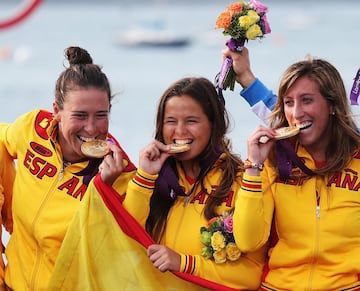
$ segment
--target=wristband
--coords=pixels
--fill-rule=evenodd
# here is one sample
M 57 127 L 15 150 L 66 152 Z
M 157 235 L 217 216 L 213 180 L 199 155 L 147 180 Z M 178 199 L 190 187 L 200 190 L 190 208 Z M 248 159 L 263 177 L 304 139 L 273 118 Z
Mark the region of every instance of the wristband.
M 244 162 L 244 168 L 245 170 L 248 169 L 252 168 L 257 169 L 260 171 L 262 171 L 264 166 L 264 164 L 260 163 L 256 163 L 252 162 L 248 159 L 247 158 Z

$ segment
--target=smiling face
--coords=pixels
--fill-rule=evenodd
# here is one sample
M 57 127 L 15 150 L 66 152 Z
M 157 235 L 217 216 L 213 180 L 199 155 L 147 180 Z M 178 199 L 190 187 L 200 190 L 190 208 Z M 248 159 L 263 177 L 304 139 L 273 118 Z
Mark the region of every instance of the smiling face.
M 329 143 L 331 137 L 330 132 L 330 117 L 333 111 L 332 107 L 320 93 L 318 84 L 313 80 L 305 76 L 298 79 L 287 91 L 283 99 L 285 116 L 290 126 L 297 126 L 301 128 L 300 133 L 298 136 L 299 141 L 310 153 L 315 159 L 320 161 L 325 159 L 325 154 L 326 148 Z
M 187 95 L 183 95 L 181 96 L 174 96 L 168 99 L 165 106 L 164 116 L 163 131 L 164 142 L 167 144 L 174 143 L 185 143 L 190 144 L 190 151 L 175 155 L 177 159 L 183 161 L 191 161 L 202 153 L 208 144 L 210 139 L 211 131 L 211 124 L 201 107 L 194 99 Z
M 107 92 L 103 90 L 92 88 L 68 91 L 62 108 L 61 111 L 56 102 L 53 105 L 55 119 L 59 122 L 59 129 L 58 140 L 62 150 L 64 160 L 71 162 L 77 162 L 88 158 L 81 152 L 81 146 L 82 142 L 88 139 L 105 139 L 108 133 L 109 119 L 109 110 L 110 106 Z

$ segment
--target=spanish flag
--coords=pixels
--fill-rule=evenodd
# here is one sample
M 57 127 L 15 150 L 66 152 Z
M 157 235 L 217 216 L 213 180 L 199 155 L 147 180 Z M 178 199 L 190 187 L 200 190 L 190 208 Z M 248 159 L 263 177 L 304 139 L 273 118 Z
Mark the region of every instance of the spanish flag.
M 48 290 L 54 291 L 59 290 L 64 291 L 69 290 L 104 291 L 108 290 L 115 291 L 127 290 L 134 291 L 147 290 L 166 291 L 218 290 L 225 291 L 234 291 L 235 289 L 188 274 L 177 272 L 161 272 L 153 266 L 146 253 L 147 247 L 155 242 L 135 219 L 123 208 L 122 203 L 123 198 L 111 187 L 102 182 L 98 174 L 88 187 L 88 191 L 81 203 L 79 209 L 70 225 L 59 253 L 49 285 Z

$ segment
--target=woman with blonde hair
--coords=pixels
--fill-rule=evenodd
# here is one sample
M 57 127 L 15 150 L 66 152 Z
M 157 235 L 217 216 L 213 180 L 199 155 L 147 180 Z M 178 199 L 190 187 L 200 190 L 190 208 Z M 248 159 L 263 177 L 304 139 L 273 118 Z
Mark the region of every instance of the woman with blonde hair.
M 271 129 L 260 125 L 248 139 L 248 158 L 251 164 L 245 172 L 240 193 L 237 199 L 234 216 L 234 236 L 241 251 L 253 251 L 262 247 L 271 237 L 273 244 L 269 252 L 269 262 L 264 274 L 260 290 L 360 290 L 360 266 L 359 262 L 360 244 L 360 199 L 358 174 L 360 170 L 360 136 L 352 116 L 342 78 L 336 68 L 325 60 L 311 57 L 293 64 L 286 70 L 281 80 L 276 104 L 271 119 Z M 295 136 L 279 140 L 277 129 L 282 127 L 295 127 L 297 131 Z M 260 170 L 265 160 L 264 171 Z

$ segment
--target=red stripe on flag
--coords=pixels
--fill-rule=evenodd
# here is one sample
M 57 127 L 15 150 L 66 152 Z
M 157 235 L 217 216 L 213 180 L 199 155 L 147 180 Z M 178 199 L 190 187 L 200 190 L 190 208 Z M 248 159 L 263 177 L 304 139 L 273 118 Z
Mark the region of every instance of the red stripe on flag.
M 144 229 L 126 210 L 122 205 L 123 197 L 118 194 L 112 187 L 104 183 L 101 179 L 99 173 L 94 180 L 94 184 L 99 193 L 108 209 L 111 211 L 115 219 L 118 223 L 120 227 L 128 236 L 132 238 L 138 242 L 146 248 L 150 245 L 155 243 L 153 239 L 150 236 Z M 197 276 L 191 274 L 178 272 L 171 272 L 175 275 L 182 279 L 203 287 L 209 289 L 213 291 L 242 291 L 233 288 L 227 287 L 223 285 L 213 282 L 207 280 Z

